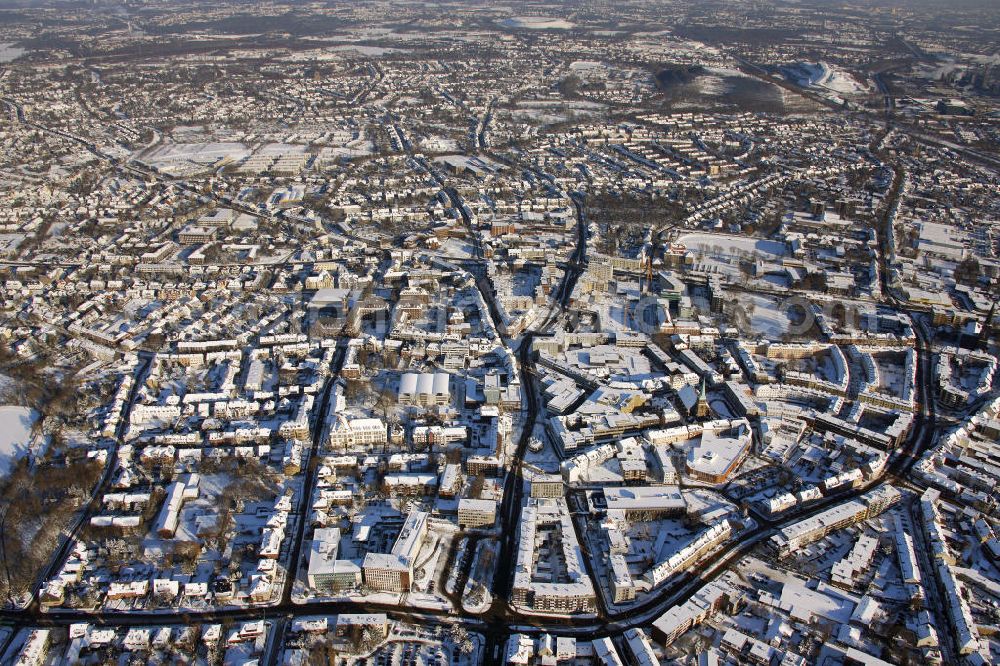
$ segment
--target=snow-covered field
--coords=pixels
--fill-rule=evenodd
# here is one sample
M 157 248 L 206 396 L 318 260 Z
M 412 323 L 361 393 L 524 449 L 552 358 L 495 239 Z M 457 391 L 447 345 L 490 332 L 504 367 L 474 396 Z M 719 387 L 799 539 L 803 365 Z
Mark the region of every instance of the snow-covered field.
M 346 44 L 337 46 L 331 48 L 332 51 L 354 53 L 365 56 L 377 56 L 405 52 L 405 49 L 367 45 Z
M 11 400 L 10 394 L 15 390 L 15 382 L 11 378 L 4 374 L 0 374 L 0 401 L 7 401 Z
M 750 295 L 749 302 L 753 302 L 753 310 L 749 319 L 752 334 L 760 335 L 769 340 L 776 340 L 789 330 L 791 323 L 787 312 L 774 299 L 759 295 Z M 745 294 L 741 299 L 746 298 Z
M 460 148 L 457 140 L 445 137 L 434 136 L 423 139 L 418 139 L 418 143 L 423 150 L 431 152 L 457 152 Z
M 323 149 L 323 157 L 328 159 L 338 157 L 353 158 L 362 157 L 373 154 L 374 150 L 369 142 L 361 142 L 358 147 L 340 146 L 332 146 Z
M 554 29 L 570 29 L 574 27 L 574 24 L 566 20 L 543 17 L 513 17 L 501 21 L 501 25 L 510 28 L 539 30 Z
M 846 95 L 864 94 L 870 92 L 871 87 L 860 82 L 851 75 L 824 62 L 817 63 L 799 63 L 785 68 L 786 73 L 799 85 L 806 87 L 821 88 L 837 94 Z
M 732 93 L 738 79 L 751 79 L 736 69 L 721 67 L 706 67 L 704 75 L 697 77 L 695 84 L 700 94 L 712 97 L 724 96 Z
M 38 413 L 26 407 L 12 406 L 0 406 L 0 474 L 7 475 L 14 461 L 28 451 L 32 426 L 38 418 Z
M 715 57 L 721 57 L 722 53 L 719 48 L 694 40 L 680 38 L 668 31 L 656 31 L 654 32 L 637 32 L 632 35 L 632 39 L 626 43 L 626 49 L 649 56 L 658 56 L 662 62 L 706 62 L 706 58 Z
M 10 62 L 16 59 L 25 53 L 25 49 L 16 47 L 9 43 L 0 43 L 0 62 Z
M 158 146 L 145 155 L 137 154 L 147 163 L 167 172 L 177 174 L 195 171 L 224 162 L 235 162 L 246 158 L 250 153 L 249 149 L 241 143 L 174 143 Z
M 721 234 L 692 233 L 679 237 L 677 242 L 686 246 L 695 256 L 695 269 L 707 273 L 734 276 L 741 274 L 739 266 L 741 259 L 761 260 L 766 262 L 775 261 L 786 254 L 785 245 L 781 242 L 750 237 Z
M 786 256 L 786 249 L 784 243 L 777 241 L 749 237 L 720 234 L 710 234 L 694 233 L 682 236 L 676 240 L 694 252 L 702 252 L 711 256 L 728 257 L 744 254 L 752 254 L 766 260 Z
M 594 114 L 606 108 L 604 104 L 588 101 L 578 100 L 565 103 L 541 101 L 518 102 L 516 108 L 510 110 L 510 116 L 520 122 L 532 122 L 540 124 L 553 124 L 567 121 L 571 117 L 579 117 Z

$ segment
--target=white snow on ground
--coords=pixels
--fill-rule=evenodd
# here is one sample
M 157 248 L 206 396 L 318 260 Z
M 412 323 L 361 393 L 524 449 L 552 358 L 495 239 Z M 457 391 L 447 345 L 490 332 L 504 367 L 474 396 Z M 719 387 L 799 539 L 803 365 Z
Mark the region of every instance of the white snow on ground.
M 820 81 L 818 85 L 834 92 L 842 94 L 863 94 L 869 91 L 852 76 L 844 72 L 837 70 L 830 69 L 824 79 Z
M 356 53 L 365 56 L 377 56 L 395 53 L 407 52 L 405 49 L 364 45 L 346 44 L 332 47 L 331 50 L 339 52 L 347 52 Z
M 695 256 L 695 269 L 709 273 L 736 276 L 740 273 L 739 265 L 741 258 L 751 258 L 767 261 L 776 261 L 787 253 L 783 242 L 723 234 L 691 233 L 678 238 L 678 242 L 686 246 Z
M 9 394 L 13 392 L 15 387 L 15 382 L 8 376 L 0 373 L 0 400 L 9 400 L 11 399 Z
M 720 67 L 710 66 L 704 68 L 709 72 L 718 76 L 733 77 L 742 77 L 749 78 L 739 69 L 728 67 Z
M 753 254 L 765 259 L 781 257 L 786 255 L 786 248 L 783 242 L 743 236 L 737 236 L 721 234 L 708 234 L 694 233 L 682 236 L 676 240 L 692 251 L 702 251 L 714 256 L 727 257 L 743 253 Z M 717 246 L 719 248 L 718 252 L 714 251 Z
M 500 22 L 504 27 L 536 30 L 557 29 L 570 29 L 574 27 L 574 23 L 560 19 L 541 17 L 513 17 Z
M 333 146 L 324 148 L 323 151 L 324 156 L 333 157 L 343 157 L 352 158 L 361 157 L 373 154 L 373 150 L 369 143 L 361 143 L 360 147 L 340 146 Z
M 176 174 L 191 172 L 225 163 L 236 162 L 245 158 L 251 153 L 244 144 L 232 142 L 219 142 L 217 143 L 170 143 L 159 146 L 146 153 L 145 149 L 134 154 L 145 162 L 167 173 Z
M 0 62 L 10 62 L 16 59 L 25 53 L 25 49 L 16 47 L 9 43 L 0 43 Z
M 659 31 L 655 32 L 638 32 L 633 34 L 631 40 L 627 42 L 625 48 L 634 52 L 649 55 L 660 54 L 662 60 L 668 61 L 677 59 L 687 56 L 696 55 L 700 59 L 710 56 L 720 56 L 721 52 L 719 48 L 696 41 L 678 38 L 667 31 Z
M 0 406 L 0 474 L 7 475 L 14 461 L 27 452 L 32 428 L 39 415 L 33 410 L 25 407 L 13 406 Z
M 797 78 L 797 84 L 809 87 L 822 88 L 831 92 L 848 95 L 870 93 L 870 86 L 863 85 L 851 75 L 824 62 L 817 63 L 800 63 L 790 68 L 792 75 Z
M 461 239 L 449 238 L 441 245 L 441 252 L 447 257 L 464 259 L 473 257 L 474 252 L 474 247 L 469 243 Z
M 731 87 L 722 76 L 714 74 L 708 74 L 697 78 L 697 86 L 700 93 L 704 95 L 717 97 L 725 95 L 729 92 Z
M 704 95 L 717 97 L 724 96 L 732 92 L 734 84 L 733 80 L 737 78 L 749 78 L 740 71 L 736 69 L 723 67 L 705 67 L 706 73 L 696 78 L 695 83 L 699 92 Z
M 776 300 L 760 295 L 749 295 L 754 307 L 753 312 L 750 318 L 751 332 L 770 340 L 775 340 L 780 338 L 782 334 L 788 331 L 791 323 L 787 312 L 782 310 Z M 741 299 L 746 298 L 748 295 L 741 295 Z

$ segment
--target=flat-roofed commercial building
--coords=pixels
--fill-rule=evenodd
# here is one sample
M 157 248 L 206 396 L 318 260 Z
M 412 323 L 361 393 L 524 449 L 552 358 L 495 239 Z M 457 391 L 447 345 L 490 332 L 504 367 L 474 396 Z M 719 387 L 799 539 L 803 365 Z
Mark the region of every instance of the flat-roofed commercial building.
M 557 474 L 537 474 L 531 480 L 530 494 L 532 498 L 562 498 L 565 494 L 564 484 L 561 476 Z
M 495 523 L 497 505 L 495 501 L 478 499 L 463 498 L 459 501 L 458 510 L 458 522 L 460 527 L 464 529 L 491 526 Z
M 426 535 L 428 513 L 413 510 L 407 517 L 390 553 L 369 553 L 365 556 L 362 567 L 365 585 L 373 590 L 395 592 L 408 592 L 413 579 L 413 570 L 414 562 Z
M 567 614 L 582 612 L 594 612 L 596 608 L 596 595 L 591 581 L 584 568 L 581 551 L 565 499 L 550 500 L 530 500 L 530 504 L 522 509 L 517 561 L 512 596 L 513 605 L 541 612 Z M 558 560 L 561 564 L 559 572 L 547 569 L 548 563 Z M 556 558 L 548 556 L 545 551 L 558 550 Z M 544 563 L 545 572 L 536 571 L 540 563 Z
M 619 515 L 629 521 L 647 521 L 665 517 L 679 516 L 685 514 L 686 504 L 678 486 L 650 486 L 648 487 L 608 487 L 603 490 L 609 516 Z

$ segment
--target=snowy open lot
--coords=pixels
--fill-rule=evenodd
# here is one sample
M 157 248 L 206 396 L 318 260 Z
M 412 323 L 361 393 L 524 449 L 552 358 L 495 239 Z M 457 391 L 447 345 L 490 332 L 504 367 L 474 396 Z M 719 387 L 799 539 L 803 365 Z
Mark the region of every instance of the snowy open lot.
M 741 253 L 751 254 L 763 259 L 772 259 L 785 256 L 787 251 L 783 242 L 740 236 L 717 234 L 702 234 L 696 233 L 682 236 L 676 240 L 694 252 L 701 252 L 714 257 L 726 257 L 737 256 Z
M 558 29 L 562 30 L 574 28 L 574 24 L 568 21 L 560 19 L 543 17 L 514 17 L 503 20 L 501 24 L 505 27 L 519 29 L 544 30 Z
M 774 340 L 778 339 L 789 330 L 791 324 L 788 309 L 775 299 L 760 295 L 746 295 L 749 297 L 743 302 L 752 304 L 752 311 L 749 318 L 751 330 L 748 332 L 754 335 L 759 335 L 767 339 Z
M 862 83 L 849 73 L 824 62 L 816 63 L 800 63 L 784 68 L 785 73 L 798 85 L 824 90 L 841 95 L 852 95 L 865 94 L 871 91 L 871 86 Z
M 246 158 L 250 153 L 249 149 L 241 143 L 222 142 L 220 143 L 185 143 L 169 144 L 157 147 L 141 155 L 143 161 L 163 171 L 174 174 L 183 174 L 226 163 L 235 162 Z
M 10 62 L 16 59 L 25 53 L 25 49 L 19 48 L 9 43 L 0 43 L 0 62 Z
M 787 251 L 783 242 L 742 236 L 719 234 L 694 233 L 681 236 L 677 242 L 686 246 L 695 256 L 695 263 L 699 270 L 735 276 L 739 274 L 739 265 L 741 260 L 749 260 L 770 262 L 775 261 L 786 255 Z
M 39 415 L 35 411 L 25 407 L 13 406 L 0 406 L 0 474 L 6 475 L 15 460 L 27 451 L 31 436 L 31 430 Z

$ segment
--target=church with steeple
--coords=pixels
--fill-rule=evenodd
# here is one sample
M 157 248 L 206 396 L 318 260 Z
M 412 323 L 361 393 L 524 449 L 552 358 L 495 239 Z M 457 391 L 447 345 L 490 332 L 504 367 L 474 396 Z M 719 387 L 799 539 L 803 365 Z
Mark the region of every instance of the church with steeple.
M 694 411 L 694 416 L 698 418 L 705 418 L 711 416 L 711 409 L 708 402 L 707 397 L 706 381 L 703 377 L 699 396 Z
M 707 398 L 707 391 L 706 380 L 702 379 L 700 389 L 696 390 L 693 385 L 685 385 L 679 390 L 678 395 L 687 415 L 692 418 L 704 419 L 712 416 L 712 411 Z

